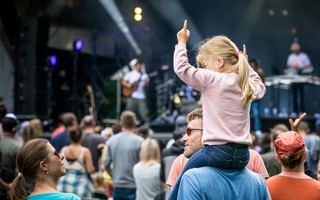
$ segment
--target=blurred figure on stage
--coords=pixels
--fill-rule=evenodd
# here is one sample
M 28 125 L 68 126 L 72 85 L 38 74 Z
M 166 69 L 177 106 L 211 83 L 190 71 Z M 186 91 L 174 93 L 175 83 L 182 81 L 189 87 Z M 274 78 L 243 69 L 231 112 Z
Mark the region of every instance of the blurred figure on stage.
M 126 109 L 135 112 L 140 122 L 139 125 L 144 124 L 149 124 L 150 121 L 148 108 L 146 100 L 146 88 L 149 83 L 149 78 L 148 74 L 144 71 L 144 64 L 142 60 L 137 59 L 133 59 L 129 64 L 132 69 L 133 67 L 133 70 L 126 74 L 123 79 L 122 82 L 122 92 L 124 96 L 129 97 L 127 102 Z
M 67 74 L 67 70 L 62 69 L 57 72 L 56 79 L 54 80 L 53 87 L 54 91 L 53 96 L 54 101 L 53 104 L 54 105 L 52 111 L 52 119 L 56 122 L 58 122 L 60 117 L 61 113 L 70 112 L 72 109 L 71 102 L 71 98 L 70 100 L 71 94 L 70 79 Z
M 261 125 L 261 121 L 260 104 L 260 99 L 257 99 L 253 101 L 252 100 L 250 112 L 254 120 L 254 128 L 253 126 L 256 135 L 260 138 L 262 137 Z M 257 73 L 260 77 L 262 81 L 264 81 L 265 75 L 265 74 L 264 70 L 260 67 L 259 63 L 255 58 L 251 59 L 249 63 L 253 70 L 257 72 Z
M 302 52 L 299 43 L 295 42 L 291 44 L 291 53 L 288 57 L 287 62 L 287 74 L 297 74 L 304 75 L 312 73 L 313 69 L 313 67 L 309 57 L 306 53 Z M 292 86 L 293 98 L 293 115 L 296 115 L 300 113 L 305 112 L 304 99 L 304 89 L 302 84 L 293 84 Z
M 3 98 L 0 96 L 0 121 L 4 116 L 5 118 L 6 113 L 7 115 L 7 110 L 5 106 Z

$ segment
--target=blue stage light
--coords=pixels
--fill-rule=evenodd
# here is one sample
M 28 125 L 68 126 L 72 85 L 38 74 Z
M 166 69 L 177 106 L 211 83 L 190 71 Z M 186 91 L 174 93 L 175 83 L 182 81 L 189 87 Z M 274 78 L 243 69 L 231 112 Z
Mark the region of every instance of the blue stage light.
M 74 41 L 74 50 L 77 51 L 81 51 L 81 50 L 83 46 L 83 41 L 79 39 L 78 39 Z
M 57 56 L 55 55 L 51 55 L 49 59 L 49 62 L 50 66 L 56 66 L 57 64 Z

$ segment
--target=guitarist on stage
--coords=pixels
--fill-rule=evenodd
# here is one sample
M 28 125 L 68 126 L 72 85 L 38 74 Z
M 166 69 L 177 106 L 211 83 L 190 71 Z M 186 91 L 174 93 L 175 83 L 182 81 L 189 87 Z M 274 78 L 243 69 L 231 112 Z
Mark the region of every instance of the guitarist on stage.
M 129 97 L 127 102 L 126 109 L 126 110 L 130 110 L 136 113 L 136 114 L 142 122 L 140 120 L 140 125 L 144 123 L 147 124 L 149 123 L 149 114 L 146 99 L 146 94 L 145 89 L 149 82 L 149 78 L 148 74 L 144 72 L 144 65 L 143 61 L 137 59 L 133 59 L 129 64 L 134 70 L 131 71 L 125 75 L 122 81 L 122 92 L 125 97 Z

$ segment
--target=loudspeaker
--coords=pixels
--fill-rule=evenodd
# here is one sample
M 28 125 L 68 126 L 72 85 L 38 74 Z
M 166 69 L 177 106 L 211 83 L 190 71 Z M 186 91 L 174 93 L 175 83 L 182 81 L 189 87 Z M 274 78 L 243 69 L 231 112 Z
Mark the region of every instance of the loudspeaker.
M 18 28 L 16 49 L 15 56 L 15 113 L 19 115 L 32 115 L 36 114 L 35 104 L 36 94 L 35 88 L 36 80 L 36 75 L 35 77 L 36 69 L 36 58 L 37 22 L 37 18 L 21 18 L 19 22 Z
M 38 78 L 38 60 L 45 60 L 45 52 L 46 52 L 43 48 L 43 43 L 47 43 L 44 41 L 40 42 L 39 38 L 39 34 L 41 39 L 47 40 L 47 38 L 41 36 L 47 33 L 48 27 L 44 26 L 40 26 L 40 20 L 35 17 L 23 17 L 19 19 L 17 30 L 16 41 L 17 40 L 14 61 L 15 59 L 15 114 L 20 115 L 33 115 L 31 116 L 46 114 L 46 111 L 41 111 L 38 108 L 46 104 L 46 99 L 40 98 L 38 96 L 38 87 L 46 86 L 46 81 L 39 83 Z M 41 74 L 41 77 L 45 76 L 45 74 Z M 45 68 L 42 65 L 41 68 Z

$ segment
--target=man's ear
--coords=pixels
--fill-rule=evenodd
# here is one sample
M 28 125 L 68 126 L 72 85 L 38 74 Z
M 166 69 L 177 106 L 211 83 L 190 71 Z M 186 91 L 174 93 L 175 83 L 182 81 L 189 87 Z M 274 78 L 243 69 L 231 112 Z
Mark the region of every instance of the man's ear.
M 307 156 L 307 155 L 306 151 L 303 155 L 303 160 L 306 160 Z

